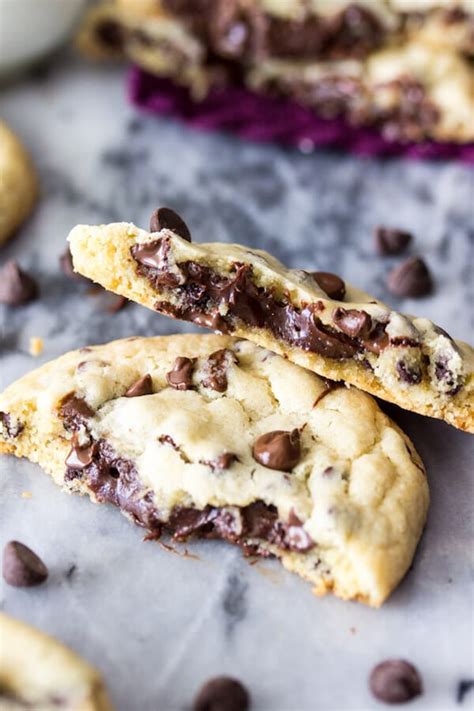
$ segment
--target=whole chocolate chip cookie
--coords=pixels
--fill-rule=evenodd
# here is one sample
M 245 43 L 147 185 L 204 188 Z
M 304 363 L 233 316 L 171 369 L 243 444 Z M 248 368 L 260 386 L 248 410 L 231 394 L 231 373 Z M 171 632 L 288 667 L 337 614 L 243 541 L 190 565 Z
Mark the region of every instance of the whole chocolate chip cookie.
M 0 612 L 0 707 L 7 709 L 49 709 L 66 708 L 70 711 L 112 711 L 112 707 L 99 672 L 82 659 L 78 655 L 55 639 L 28 625 Z
M 359 600 L 378 607 L 409 568 L 425 520 L 428 503 L 428 487 L 422 463 L 410 441 L 379 408 L 370 396 L 352 387 L 336 386 L 310 371 L 248 341 L 213 335 L 179 335 L 155 338 L 134 338 L 72 352 L 23 377 L 0 396 L 0 451 L 28 457 L 43 466 L 60 486 L 88 495 L 95 501 L 117 505 L 128 518 L 149 530 L 152 539 L 166 533 L 181 541 L 191 536 L 221 538 L 240 546 L 246 554 L 279 557 L 284 566 L 310 581 L 318 595 L 330 590 L 342 598 Z
M 0 245 L 9 239 L 30 213 L 37 197 L 38 185 L 35 171 L 29 156 L 20 141 L 7 125 L 0 121 Z
M 461 429 L 474 432 L 474 349 L 454 339 L 428 319 L 413 317 L 394 310 L 332 274 L 288 269 L 268 253 L 235 244 L 196 244 L 168 229 L 150 233 L 125 222 L 102 226 L 79 226 L 73 229 L 69 238 L 75 269 L 111 290 L 170 317 L 193 322 L 220 332 L 246 338 L 328 378 L 347 382 L 406 409 L 445 420 Z

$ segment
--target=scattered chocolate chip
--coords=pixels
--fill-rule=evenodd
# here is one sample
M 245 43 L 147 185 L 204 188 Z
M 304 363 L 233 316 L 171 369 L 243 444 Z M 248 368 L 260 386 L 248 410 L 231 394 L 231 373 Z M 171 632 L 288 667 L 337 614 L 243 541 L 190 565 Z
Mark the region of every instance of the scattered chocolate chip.
M 66 466 L 70 469 L 76 470 L 80 470 L 84 469 L 92 463 L 94 451 L 94 445 L 80 446 L 77 441 L 73 438 L 71 450 L 67 456 L 65 462 Z
M 8 437 L 12 438 L 16 438 L 23 431 L 24 427 L 22 423 L 17 420 L 14 420 L 9 413 L 0 411 L 0 424 L 2 424 L 5 431 Z
M 140 396 L 149 395 L 153 393 L 152 383 L 152 379 L 149 373 L 144 375 L 144 376 L 137 380 L 134 384 L 129 387 L 125 393 L 125 397 L 131 398 Z
M 458 683 L 457 690 L 456 700 L 458 704 L 462 704 L 465 696 L 471 689 L 474 689 L 474 679 L 470 679 L 468 680 L 462 680 Z
M 298 463 L 301 453 L 299 431 L 296 429 L 291 432 L 279 431 L 273 431 L 265 434 L 259 437 L 254 444 L 253 449 L 253 455 L 254 459 L 264 466 L 273 469 L 289 472 Z
M 378 226 L 375 231 L 375 242 L 377 251 L 383 256 L 390 255 L 397 255 L 403 252 L 413 239 L 413 235 L 409 232 L 393 228 Z
M 346 291 L 345 283 L 340 277 L 332 273 L 324 272 L 317 272 L 319 271 L 310 273 L 320 288 L 332 299 L 343 301 Z
M 405 660 L 400 660 L 394 659 L 385 661 L 377 665 L 371 673 L 369 681 L 370 688 L 374 696 L 381 701 L 392 704 L 406 702 L 422 694 L 422 682 L 419 674 L 415 667 Z
M 167 373 L 166 378 L 170 386 L 178 390 L 187 390 L 193 388 L 192 377 L 194 368 L 195 360 L 185 357 L 177 357 L 172 370 Z
M 422 374 L 420 368 L 417 366 L 409 366 L 406 362 L 402 361 L 398 361 L 396 365 L 396 369 L 400 379 L 404 382 L 411 385 L 420 383 L 422 379 Z
M 387 277 L 387 285 L 391 293 L 399 297 L 421 297 L 430 294 L 433 289 L 433 283 L 430 271 L 424 261 L 419 257 L 410 257 L 392 270 Z
M 38 294 L 38 287 L 36 282 L 31 276 L 21 269 L 17 262 L 10 260 L 0 269 L 0 303 L 16 306 L 28 303 L 37 298 Z
M 221 349 L 209 355 L 205 364 L 206 376 L 202 382 L 203 386 L 208 387 L 218 392 L 225 392 L 228 384 L 227 379 L 227 370 L 230 364 L 238 362 L 235 355 L 230 349 Z
M 249 694 L 245 688 L 238 680 L 228 677 L 221 676 L 210 680 L 204 684 L 195 698 L 193 706 L 193 711 L 245 711 L 249 708 L 250 702 Z
M 62 399 L 60 404 L 59 411 L 60 417 L 63 419 L 65 427 L 73 430 L 84 424 L 86 420 L 95 414 L 93 410 L 89 407 L 84 399 L 76 395 L 76 392 L 71 392 Z
M 186 224 L 180 216 L 170 208 L 162 207 L 154 211 L 150 220 L 150 232 L 154 233 L 166 229 L 172 231 L 186 241 L 191 242 L 191 234 Z
M 29 548 L 23 544 L 17 541 L 10 541 L 5 545 L 3 553 L 3 577 L 8 584 L 15 587 L 28 587 L 40 584 L 46 580 L 48 576 L 48 570 L 46 566 L 38 556 Z
M 351 337 L 355 337 L 368 338 L 372 325 L 371 317 L 365 311 L 361 311 L 354 309 L 346 309 L 339 307 L 333 312 L 333 322 L 339 327 L 342 332 Z
M 66 276 L 77 281 L 88 282 L 90 283 L 90 280 L 78 273 L 74 271 L 72 256 L 69 246 L 68 246 L 65 252 L 59 257 L 59 261 L 61 269 Z

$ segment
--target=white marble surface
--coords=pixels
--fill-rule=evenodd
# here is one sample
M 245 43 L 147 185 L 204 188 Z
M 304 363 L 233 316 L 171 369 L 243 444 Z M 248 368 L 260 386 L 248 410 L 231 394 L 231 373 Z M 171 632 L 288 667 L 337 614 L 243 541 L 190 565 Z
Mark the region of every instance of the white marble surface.
M 25 591 L 2 586 L 0 607 L 62 638 L 103 670 L 118 711 L 164 711 L 188 708 L 195 690 L 209 676 L 226 672 L 241 678 L 251 691 L 254 711 L 358 710 L 380 708 L 367 691 L 366 678 L 373 664 L 387 657 L 406 657 L 420 667 L 426 693 L 409 707 L 418 710 L 474 709 L 474 690 L 465 696 L 462 707 L 455 702 L 458 681 L 473 678 L 473 438 L 440 423 L 396 412 L 427 464 L 432 492 L 430 518 L 413 567 L 390 601 L 379 611 L 329 598 L 314 599 L 308 586 L 269 561 L 250 566 L 233 547 L 203 541 L 187 546 L 197 558 L 180 558 L 149 542 L 115 510 L 63 494 L 36 466 L 4 457 L 0 462 L 0 546 L 13 537 L 33 546 L 50 565 L 51 577 L 43 587 Z M 45 72 L 0 90 L 0 115 L 10 122 L 31 148 L 41 176 L 42 200 L 36 213 L 14 241 L 0 252 L 1 263 L 13 256 L 39 277 L 42 300 L 17 310 L 1 309 L 0 386 L 68 349 L 130 335 L 164 333 L 187 328 L 133 305 L 113 317 L 102 311 L 100 299 L 58 272 L 58 255 L 64 250 L 66 234 L 75 223 L 130 219 L 146 227 L 152 208 L 163 203 L 181 211 L 197 240 L 230 239 L 269 249 L 293 266 L 333 270 L 393 303 L 384 290 L 384 275 L 393 262 L 373 255 L 372 228 L 381 223 L 407 228 L 416 233 L 416 250 L 424 255 L 435 273 L 437 289 L 431 298 L 398 305 L 435 319 L 455 336 L 472 339 L 474 282 L 472 219 L 473 175 L 461 166 L 367 161 L 331 154 L 305 156 L 277 148 L 246 145 L 226 137 L 194 134 L 175 124 L 138 116 L 126 105 L 122 70 L 93 67 L 66 59 Z M 45 353 L 35 360 L 27 353 L 30 336 L 45 337 Z

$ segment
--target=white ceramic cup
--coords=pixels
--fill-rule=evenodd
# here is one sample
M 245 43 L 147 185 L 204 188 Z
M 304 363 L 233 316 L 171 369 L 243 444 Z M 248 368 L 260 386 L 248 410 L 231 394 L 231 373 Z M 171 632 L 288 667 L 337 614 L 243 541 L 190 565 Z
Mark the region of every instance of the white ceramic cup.
M 67 40 L 85 5 L 87 0 L 0 0 L 0 77 L 22 69 L 47 55 Z

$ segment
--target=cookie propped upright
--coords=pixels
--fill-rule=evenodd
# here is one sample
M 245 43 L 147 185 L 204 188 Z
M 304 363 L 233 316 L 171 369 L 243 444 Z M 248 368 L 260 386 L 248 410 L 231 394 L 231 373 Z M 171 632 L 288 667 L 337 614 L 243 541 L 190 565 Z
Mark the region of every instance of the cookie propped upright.
M 412 317 L 396 311 L 331 274 L 288 269 L 268 253 L 236 244 L 195 244 L 175 226 L 157 222 L 150 233 L 128 223 L 93 226 L 76 226 L 69 235 L 75 270 L 108 289 L 168 316 L 185 320 L 222 332 L 246 338 L 332 380 L 343 380 L 381 398 L 418 413 L 442 419 L 461 429 L 474 432 L 474 350 L 469 345 L 455 340 L 428 319 Z
M 146 528 L 154 539 L 167 532 L 180 541 L 192 536 L 221 538 L 240 546 L 247 554 L 278 557 L 285 567 L 311 582 L 318 595 L 330 591 L 345 599 L 357 599 L 374 606 L 380 605 L 402 578 L 411 563 L 425 521 L 429 497 L 424 468 L 411 442 L 365 393 L 327 381 L 265 349 L 224 336 L 192 335 L 130 339 L 72 352 L 23 377 L 0 395 L 0 451 L 38 462 L 64 489 L 89 495 L 94 501 L 115 504 L 134 522 Z

